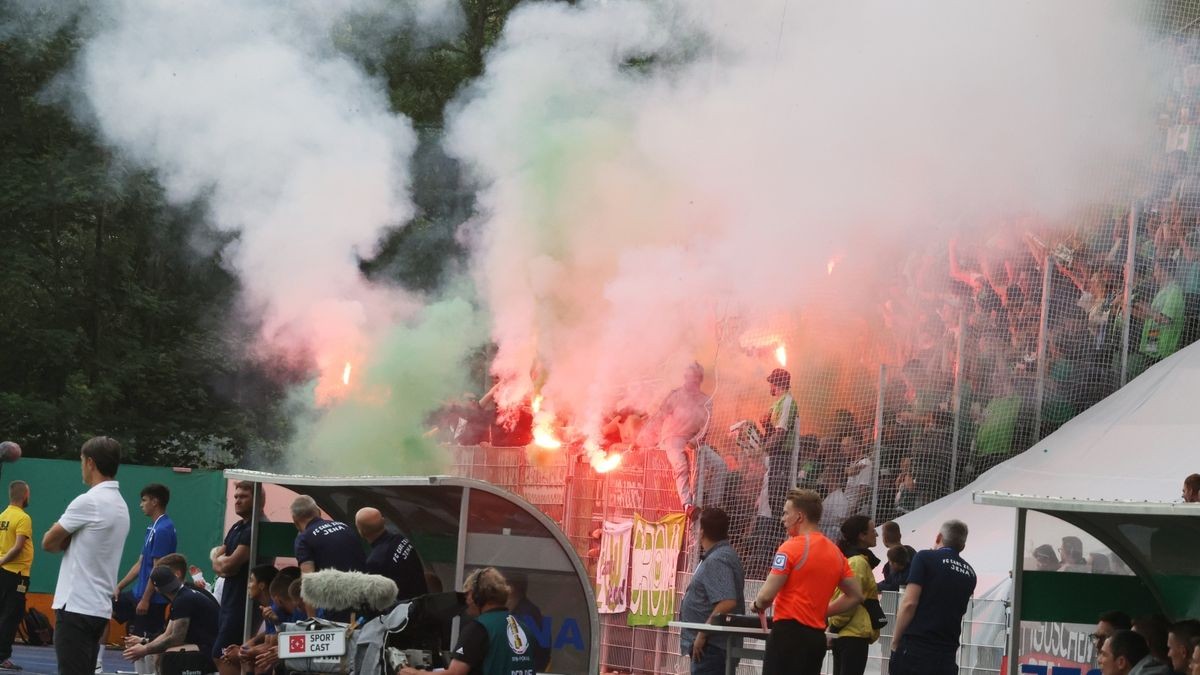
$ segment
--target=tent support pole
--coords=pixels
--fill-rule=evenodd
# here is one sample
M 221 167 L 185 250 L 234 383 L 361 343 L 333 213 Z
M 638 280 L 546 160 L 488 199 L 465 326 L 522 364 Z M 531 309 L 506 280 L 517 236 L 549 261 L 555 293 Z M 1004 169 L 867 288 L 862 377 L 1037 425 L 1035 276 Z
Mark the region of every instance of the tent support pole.
M 1135 201 L 1130 207 L 1126 248 L 1126 255 L 1123 292 L 1123 313 L 1119 386 L 1124 386 L 1128 380 L 1128 369 L 1131 323 L 1132 297 L 1136 271 L 1136 256 L 1138 221 L 1140 217 L 1138 205 Z
M 956 350 L 952 399 L 952 414 L 953 418 L 951 456 L 949 475 L 949 485 L 945 495 L 954 492 L 957 488 L 958 451 L 960 440 L 960 428 L 962 416 L 962 387 L 964 348 L 966 325 L 966 313 L 965 308 L 959 312 L 958 331 L 956 342 Z
M 263 485 L 255 480 L 253 484 L 252 497 L 252 514 L 250 518 L 250 545 L 249 556 L 246 569 L 251 571 L 258 563 L 258 549 L 260 518 L 260 506 L 263 502 Z M 252 598 L 247 597 L 244 611 L 243 644 L 249 640 L 252 624 L 252 617 L 255 604 Z
M 457 591 L 462 589 L 465 581 L 466 542 L 468 530 L 469 508 L 471 487 L 463 487 L 460 506 L 459 525 L 457 536 L 454 589 Z M 452 621 L 450 645 L 456 644 L 461 623 L 460 617 L 455 616 Z
M 1008 670 L 1008 675 L 1019 675 L 1020 671 L 1019 659 L 1021 627 L 1020 623 L 1021 611 L 1021 599 L 1023 587 L 1022 579 L 1023 575 L 1024 549 L 1027 509 L 1017 507 L 1014 546 L 1012 597 L 1010 606 L 1009 631 L 1007 644 Z
M 872 468 L 871 485 L 870 516 L 874 519 L 878 520 L 878 496 L 881 454 L 883 419 L 884 393 L 887 382 L 886 364 L 880 364 L 877 403 L 874 433 L 874 459 Z
M 1053 254 L 1048 254 L 1045 260 L 1043 272 L 1041 307 L 1039 322 L 1039 335 L 1036 356 L 1037 360 L 1036 373 L 1034 424 L 1030 440 L 1032 445 L 1042 439 L 1041 429 L 1045 396 L 1046 364 L 1046 357 L 1048 349 L 1048 320 L 1052 273 L 1054 264 Z

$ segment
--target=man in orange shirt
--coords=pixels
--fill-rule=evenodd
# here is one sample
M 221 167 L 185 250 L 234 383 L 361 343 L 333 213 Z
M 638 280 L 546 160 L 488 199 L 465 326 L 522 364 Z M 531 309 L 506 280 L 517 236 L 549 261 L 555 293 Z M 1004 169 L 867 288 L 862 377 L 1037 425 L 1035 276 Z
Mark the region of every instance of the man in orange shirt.
M 767 640 L 762 675 L 782 675 L 789 672 L 804 675 L 819 675 L 826 650 L 825 627 L 829 616 L 845 613 L 861 603 L 864 597 L 859 582 L 854 576 L 846 559 L 838 547 L 821 533 L 819 526 L 822 510 L 821 496 L 813 490 L 792 489 L 785 500 L 781 521 L 790 536 L 775 554 L 771 570 L 753 604 L 753 609 L 760 614 L 774 603 L 774 622 Z M 830 603 L 835 588 L 840 588 L 843 594 Z

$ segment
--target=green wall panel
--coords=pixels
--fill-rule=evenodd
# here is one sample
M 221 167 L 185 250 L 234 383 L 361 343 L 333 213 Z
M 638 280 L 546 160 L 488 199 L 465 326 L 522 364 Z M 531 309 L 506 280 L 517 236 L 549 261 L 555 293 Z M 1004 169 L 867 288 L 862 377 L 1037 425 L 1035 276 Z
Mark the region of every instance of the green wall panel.
M 139 508 L 139 493 L 147 483 L 162 483 L 171 490 L 171 498 L 167 510 L 176 527 L 180 552 L 202 569 L 211 583 L 213 575 L 208 559 L 208 552 L 222 540 L 226 498 L 225 479 L 219 471 L 174 472 L 171 468 L 130 465 L 122 465 L 116 477 L 129 509 L 131 534 L 126 539 L 120 572 L 122 576 L 138 557 L 149 521 Z M 79 461 L 30 459 L 2 465 L 0 480 L 4 484 L 3 501 L 7 502 L 7 484 L 18 478 L 31 484 L 31 499 L 28 511 L 33 521 L 35 551 L 31 579 L 31 593 L 53 593 L 62 555 L 46 553 L 40 549 L 41 537 L 58 518 L 72 499 L 86 490 L 81 477 Z
M 1038 621 L 1080 623 L 1095 623 L 1100 614 L 1119 608 L 1134 617 L 1162 611 L 1141 578 L 1131 576 L 1033 571 L 1024 571 L 1023 576 L 1021 615 L 1022 621 Z

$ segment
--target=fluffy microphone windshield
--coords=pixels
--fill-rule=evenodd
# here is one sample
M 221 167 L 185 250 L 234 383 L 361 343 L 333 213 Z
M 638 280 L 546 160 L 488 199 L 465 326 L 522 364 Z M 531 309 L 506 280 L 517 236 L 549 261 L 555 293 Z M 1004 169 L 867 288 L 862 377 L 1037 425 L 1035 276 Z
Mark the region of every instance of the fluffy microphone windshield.
M 305 602 L 316 607 L 333 610 L 349 610 L 363 608 L 368 608 L 381 611 L 395 604 L 398 591 L 396 584 L 390 579 L 382 576 L 355 572 L 345 572 L 334 570 L 326 570 L 303 575 L 302 579 L 301 596 Z

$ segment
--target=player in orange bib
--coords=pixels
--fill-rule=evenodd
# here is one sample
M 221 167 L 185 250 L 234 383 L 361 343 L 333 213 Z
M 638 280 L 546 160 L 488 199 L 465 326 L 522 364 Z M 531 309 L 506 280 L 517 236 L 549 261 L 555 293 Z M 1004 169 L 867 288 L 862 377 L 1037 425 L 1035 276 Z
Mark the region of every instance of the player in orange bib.
M 819 675 L 826 650 L 825 626 L 829 616 L 845 613 L 860 604 L 863 598 L 861 587 L 840 549 L 820 532 L 819 525 L 822 512 L 822 499 L 814 490 L 792 489 L 786 499 L 781 520 L 789 535 L 774 556 L 770 572 L 753 603 L 753 609 L 760 614 L 773 605 L 774 622 L 768 637 L 762 675 Z M 835 588 L 840 588 L 843 594 L 831 602 Z

